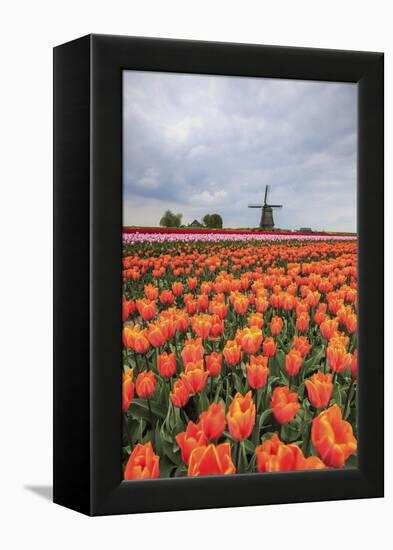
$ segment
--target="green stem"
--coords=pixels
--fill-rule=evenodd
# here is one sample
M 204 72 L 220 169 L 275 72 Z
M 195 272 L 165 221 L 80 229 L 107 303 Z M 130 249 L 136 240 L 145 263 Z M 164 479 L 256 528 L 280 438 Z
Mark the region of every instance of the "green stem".
M 152 432 L 154 431 L 153 428 L 154 426 L 153 421 L 153 417 L 151 407 L 150 401 L 151 400 L 147 399 L 149 414 L 150 421 Z
M 253 394 L 255 406 L 256 412 L 256 416 L 258 413 L 258 390 L 256 389 L 254 389 L 254 393 Z
M 241 441 L 239 441 L 237 442 L 236 459 L 236 473 L 239 473 L 240 457 L 240 453 Z
M 355 381 L 355 379 L 352 379 L 351 383 L 348 390 L 346 403 L 344 409 L 344 420 L 346 420 L 349 415 L 350 409 L 350 405 L 352 400 L 354 387 Z
M 310 422 L 309 430 L 307 430 L 307 436 L 306 443 L 304 447 L 304 456 L 307 458 L 309 455 L 310 451 L 311 435 L 313 419 L 314 419 L 317 413 L 317 409 L 315 408 L 312 415 Z

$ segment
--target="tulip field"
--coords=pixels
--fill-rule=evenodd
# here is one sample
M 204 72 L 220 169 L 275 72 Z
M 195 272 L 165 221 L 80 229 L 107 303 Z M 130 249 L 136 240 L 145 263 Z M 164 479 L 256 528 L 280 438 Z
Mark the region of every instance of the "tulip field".
M 124 480 L 136 480 L 154 478 L 274 472 L 354 467 L 357 462 L 357 242 L 355 237 L 246 234 L 173 232 L 169 235 L 142 231 L 123 234 L 123 279 L 122 316 L 123 320 L 122 393 L 123 433 L 122 461 Z

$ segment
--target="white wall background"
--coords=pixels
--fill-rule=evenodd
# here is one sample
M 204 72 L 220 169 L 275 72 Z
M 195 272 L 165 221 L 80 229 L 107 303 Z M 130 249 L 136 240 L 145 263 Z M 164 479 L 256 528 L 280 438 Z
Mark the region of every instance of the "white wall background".
M 393 43 L 389 2 L 381 0 L 372 2 L 332 0 L 328 2 L 286 1 L 269 2 L 257 1 L 114 0 L 16 1 L 2 4 L 0 23 L 1 57 L 0 116 L 1 184 L 0 216 L 1 288 L 0 309 L 1 336 L 0 413 L 0 504 L 3 509 L 1 517 L 0 544 L 6 549 L 34 547 L 64 549 L 86 545 L 95 548 L 222 548 L 304 548 L 310 546 L 319 550 L 334 548 L 355 548 L 360 544 L 375 547 L 391 534 L 392 476 L 392 396 L 391 354 L 387 353 L 387 410 L 386 498 L 377 500 L 289 505 L 282 506 L 97 518 L 91 519 L 54 505 L 37 493 L 47 494 L 51 482 L 52 376 L 51 372 L 52 202 L 52 46 L 91 32 L 102 33 L 286 45 L 382 51 L 386 52 L 386 152 L 391 150 L 393 125 L 391 104 Z M 393 223 L 393 216 L 387 216 L 387 269 L 386 310 L 392 309 L 392 293 L 388 286 L 392 278 L 392 253 L 388 251 Z M 388 213 L 392 211 L 391 162 L 387 153 L 386 170 L 386 198 Z M 386 319 L 387 339 L 391 341 L 392 316 Z

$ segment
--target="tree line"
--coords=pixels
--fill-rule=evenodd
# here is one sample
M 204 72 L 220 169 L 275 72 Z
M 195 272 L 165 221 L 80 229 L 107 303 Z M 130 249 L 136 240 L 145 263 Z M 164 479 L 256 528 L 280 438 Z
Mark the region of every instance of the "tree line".
M 160 226 L 170 228 L 177 228 L 181 227 L 182 223 L 182 214 L 180 213 L 175 214 L 169 210 L 166 210 L 160 221 Z M 202 219 L 202 224 L 207 228 L 223 228 L 223 221 L 221 216 L 216 213 L 211 214 L 206 214 Z

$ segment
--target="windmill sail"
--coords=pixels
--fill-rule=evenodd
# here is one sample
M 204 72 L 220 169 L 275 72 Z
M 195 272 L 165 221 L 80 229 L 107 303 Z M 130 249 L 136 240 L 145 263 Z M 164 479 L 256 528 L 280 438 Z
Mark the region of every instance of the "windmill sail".
M 269 190 L 269 185 L 266 185 L 265 191 L 264 204 L 266 207 L 267 203 L 267 198 Z

